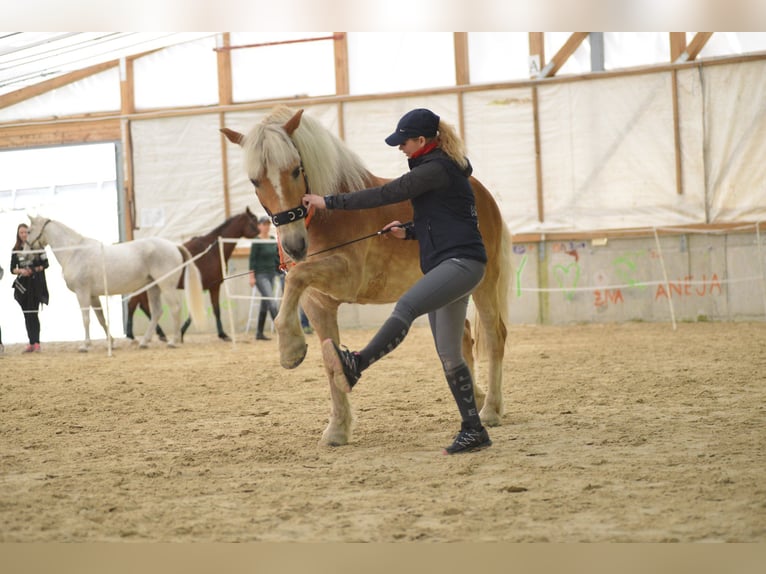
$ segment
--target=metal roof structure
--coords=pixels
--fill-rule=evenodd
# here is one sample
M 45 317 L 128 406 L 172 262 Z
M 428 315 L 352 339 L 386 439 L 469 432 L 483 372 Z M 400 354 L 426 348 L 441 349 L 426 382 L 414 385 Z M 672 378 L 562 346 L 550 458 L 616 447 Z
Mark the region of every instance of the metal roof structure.
M 213 35 L 213 32 L 169 32 L 165 33 L 113 32 L 0 32 L 0 95 L 4 94 L 90 66 L 159 49 Z

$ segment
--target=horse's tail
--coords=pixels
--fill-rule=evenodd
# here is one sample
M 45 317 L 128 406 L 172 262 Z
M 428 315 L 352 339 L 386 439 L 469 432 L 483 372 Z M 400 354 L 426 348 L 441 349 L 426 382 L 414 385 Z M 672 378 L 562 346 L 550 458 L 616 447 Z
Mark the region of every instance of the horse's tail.
M 497 332 L 496 336 L 503 341 L 504 348 L 509 343 L 507 335 L 510 324 L 510 301 L 513 276 L 512 257 L 512 236 L 504 222 L 500 221 L 501 230 L 500 237 L 500 243 L 497 253 L 497 261 L 493 264 L 497 266 L 498 274 L 491 296 L 494 308 L 497 312 L 497 319 L 494 326 Z M 474 322 L 474 346 L 478 358 L 485 357 L 488 351 L 485 337 L 481 336 L 483 329 L 480 313 L 476 312 Z
M 206 311 L 204 302 L 202 282 L 200 271 L 195 262 L 192 262 L 185 265 L 184 272 L 184 291 L 187 305 L 192 321 L 199 326 L 203 326 L 206 321 Z M 185 246 L 179 245 L 178 247 L 182 254 L 184 262 L 191 260 L 192 256 Z

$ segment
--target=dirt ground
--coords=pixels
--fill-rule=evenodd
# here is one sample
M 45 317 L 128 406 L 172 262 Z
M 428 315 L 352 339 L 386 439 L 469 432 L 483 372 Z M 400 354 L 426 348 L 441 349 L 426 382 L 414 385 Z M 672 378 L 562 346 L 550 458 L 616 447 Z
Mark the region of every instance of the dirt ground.
M 22 345 L 9 345 L 0 359 L 0 542 L 422 541 L 679 542 L 716 541 L 766 542 L 766 324 L 680 324 L 675 332 L 669 324 L 632 324 L 554 327 L 514 326 L 505 365 L 504 424 L 490 430 L 495 445 L 481 452 L 449 457 L 441 453 L 458 428 L 457 410 L 442 375 L 427 327 L 415 327 L 400 348 L 367 371 L 351 396 L 356 422 L 351 445 L 333 448 L 317 445 L 331 406 L 318 341 L 311 335 L 308 357 L 292 372 L 279 367 L 276 341 L 241 340 L 232 346 L 210 336 L 192 334 L 181 348 L 169 349 L 156 341 L 145 351 L 121 341 L 110 358 L 102 340 L 88 354 L 77 353 L 77 343 L 44 343 L 42 354 L 21 354 Z M 355 349 L 367 341 L 373 331 L 344 331 L 344 343 Z

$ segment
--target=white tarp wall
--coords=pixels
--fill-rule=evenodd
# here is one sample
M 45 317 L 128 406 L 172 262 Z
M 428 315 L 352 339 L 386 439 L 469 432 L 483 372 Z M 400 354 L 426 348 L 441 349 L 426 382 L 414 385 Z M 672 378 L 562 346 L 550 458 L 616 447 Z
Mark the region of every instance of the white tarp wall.
M 455 125 L 462 111 L 466 142 L 476 175 L 495 196 L 513 234 L 558 231 L 588 231 L 758 221 L 766 216 L 764 144 L 766 127 L 766 60 L 684 69 L 677 73 L 678 114 L 683 193 L 677 190 L 672 71 L 538 84 L 539 123 L 544 221 L 538 219 L 533 86 L 469 91 L 463 94 L 434 94 L 305 106 L 305 111 L 338 135 L 342 124 L 344 139 L 377 176 L 396 177 L 407 169 L 405 156 L 382 141 L 402 114 L 413 107 L 429 107 Z M 763 316 L 763 285 L 751 277 L 758 274 L 741 263 L 759 256 L 751 240 L 689 240 L 694 250 L 687 248 L 684 238 L 663 240 L 670 284 L 664 286 L 654 239 L 610 242 L 608 249 L 595 250 L 582 241 L 542 246 L 517 244 L 514 257 L 518 286 L 513 298 L 527 302 L 512 307 L 514 321 L 618 320 L 669 320 L 668 298 L 681 294 L 688 300 L 675 303 L 678 318 L 749 318 Z M 136 121 L 132 125 L 138 211 L 161 209 L 165 215 L 161 233 L 180 240 L 212 228 L 224 219 L 220 172 L 223 166 L 217 115 L 192 118 Z M 249 206 L 255 213 L 263 213 L 245 172 L 239 147 L 226 143 L 231 212 L 235 213 Z M 343 326 L 379 324 L 389 310 L 385 307 L 342 306 L 340 320 Z M 270 109 L 225 113 L 224 125 L 247 133 Z M 246 320 L 247 302 L 234 302 L 239 331 Z M 248 287 L 238 280 L 230 288 L 239 296 L 248 295 Z M 246 271 L 246 261 L 232 261 L 231 273 Z M 717 257 L 695 256 L 719 248 Z M 579 252 L 580 261 L 571 261 L 572 252 Z
M 495 195 L 512 233 L 602 230 L 761 220 L 766 217 L 766 89 L 766 60 L 681 70 L 677 76 L 682 192 L 677 193 L 672 74 L 668 71 L 598 79 L 583 79 L 538 86 L 543 221 L 539 221 L 535 158 L 532 86 L 469 92 L 462 96 L 465 138 L 475 174 Z M 217 114 L 179 118 L 133 121 L 131 135 L 134 148 L 135 193 L 140 236 L 153 233 L 180 241 L 210 229 L 225 219 L 221 171 L 223 167 Z M 455 125 L 459 119 L 461 100 L 455 93 L 305 106 L 306 112 L 337 134 L 342 112 L 345 142 L 365 160 L 373 174 L 393 178 L 407 170 L 404 155 L 382 142 L 404 112 L 414 107 L 428 107 Z M 244 170 L 239 149 L 227 143 L 228 171 L 232 214 L 247 206 L 262 214 Z M 268 110 L 226 113 L 225 125 L 246 133 Z

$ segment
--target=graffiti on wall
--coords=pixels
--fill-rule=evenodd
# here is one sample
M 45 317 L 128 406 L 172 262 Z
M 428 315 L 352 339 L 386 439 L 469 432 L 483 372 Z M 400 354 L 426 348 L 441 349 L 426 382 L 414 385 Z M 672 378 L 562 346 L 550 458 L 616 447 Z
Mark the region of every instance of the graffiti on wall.
M 651 262 L 659 258 L 659 254 L 653 248 L 642 251 L 629 251 L 614 257 L 608 270 L 595 272 L 593 276 L 595 285 L 592 290 L 594 307 L 602 311 L 612 305 L 618 305 L 625 302 L 623 290 L 627 289 L 648 290 L 654 288 L 653 301 L 671 298 L 681 299 L 685 298 L 719 296 L 723 295 L 723 283 L 718 273 L 704 274 L 700 276 L 688 275 L 665 282 L 642 280 L 642 269 Z M 572 257 L 570 262 L 556 262 L 550 266 L 552 282 L 567 301 L 574 301 L 577 290 L 589 287 L 580 285 L 584 274 L 580 259 L 580 251 L 587 246 L 585 242 L 560 242 L 551 245 L 551 251 Z M 521 281 L 531 246 L 513 245 L 514 253 L 522 256 L 516 270 L 516 297 L 522 297 Z

